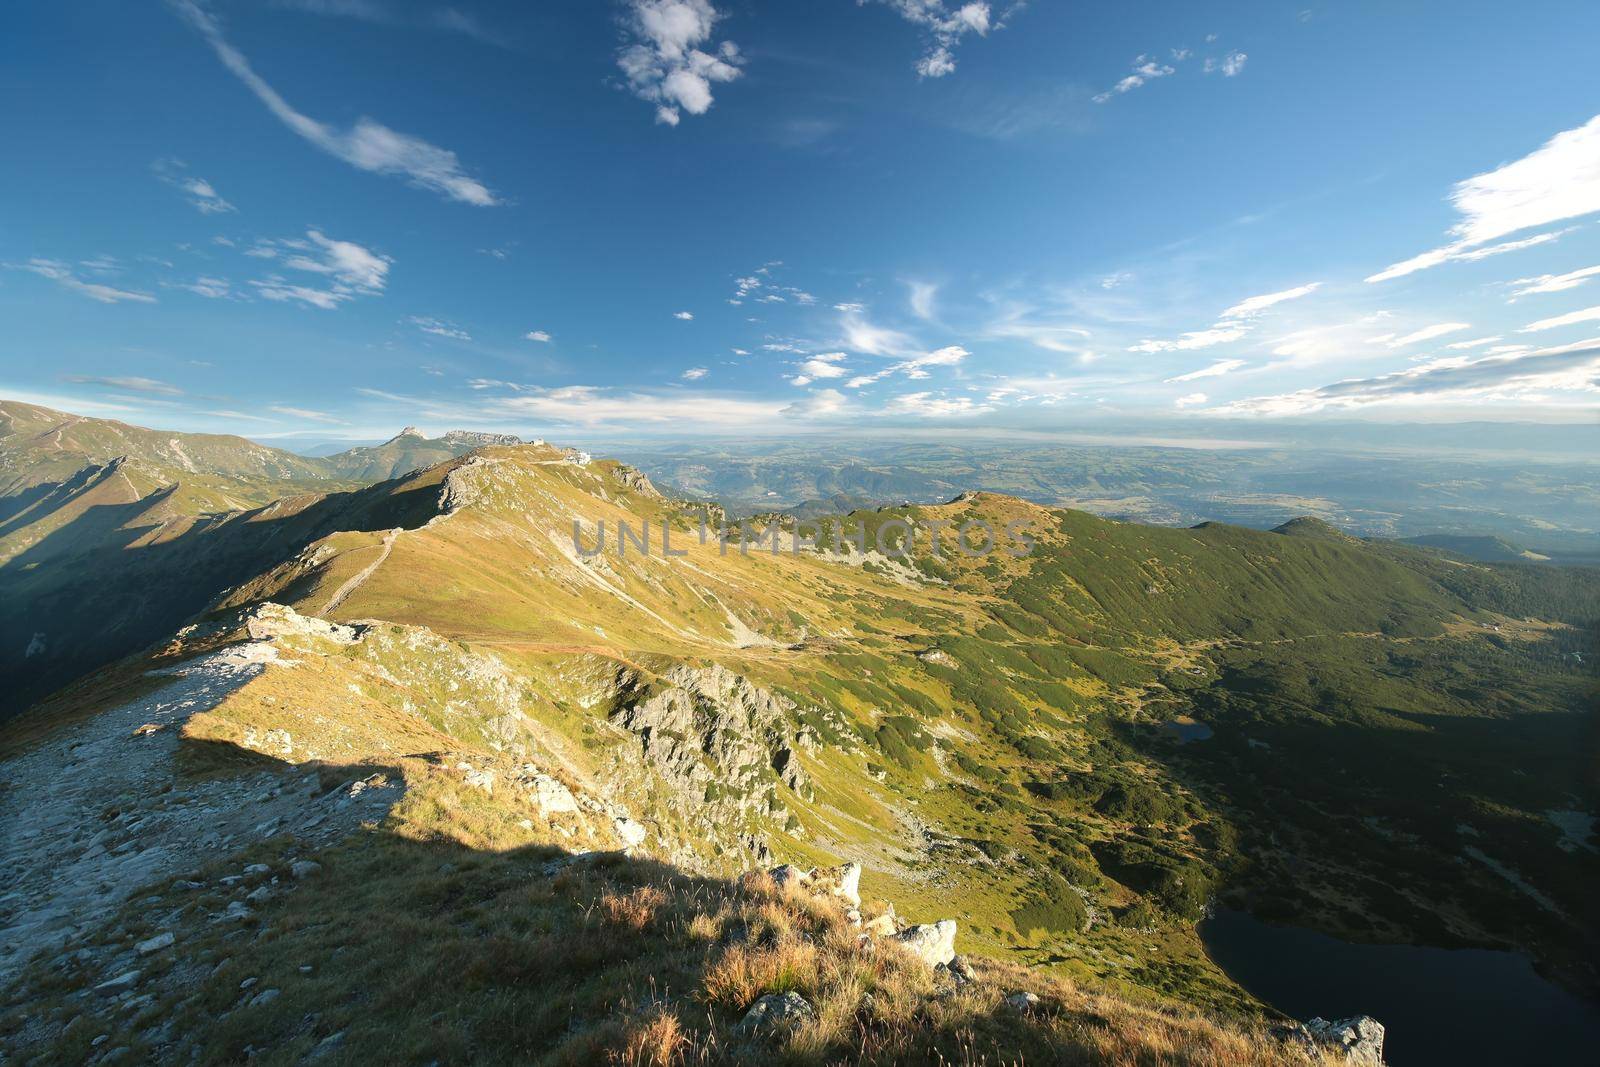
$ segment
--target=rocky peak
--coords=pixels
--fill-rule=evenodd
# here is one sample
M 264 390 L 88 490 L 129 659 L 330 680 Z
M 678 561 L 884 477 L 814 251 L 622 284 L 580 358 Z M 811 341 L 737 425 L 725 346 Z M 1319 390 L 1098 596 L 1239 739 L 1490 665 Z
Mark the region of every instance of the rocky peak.
M 498 445 L 510 446 L 524 443 L 521 438 L 515 435 L 463 430 L 450 430 L 439 439 L 453 448 L 463 447 L 470 448 Z

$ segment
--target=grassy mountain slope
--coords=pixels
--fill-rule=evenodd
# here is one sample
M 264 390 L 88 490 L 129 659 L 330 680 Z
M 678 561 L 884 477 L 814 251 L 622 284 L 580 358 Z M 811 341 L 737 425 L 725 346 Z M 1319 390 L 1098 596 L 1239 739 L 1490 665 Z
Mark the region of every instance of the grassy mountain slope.
M 228 586 L 252 576 L 308 542 L 336 529 L 365 529 L 364 504 L 343 494 L 457 456 L 485 444 L 516 439 L 455 431 L 433 440 L 410 428 L 384 445 L 312 459 L 231 436 L 166 432 L 82 417 L 11 401 L 0 401 L 0 594 L 11 609 L 0 615 L 0 718 L 83 671 L 158 639 Z
M 1402 547 L 1351 541 L 1302 526 L 1276 534 L 1212 524 L 1184 531 L 1122 524 L 983 493 L 942 504 L 854 513 L 869 547 L 944 523 L 938 554 L 924 535 L 901 560 L 821 530 L 819 551 L 702 543 L 693 509 L 662 498 L 631 468 L 531 446 L 489 448 L 386 484 L 127 545 L 116 563 L 145 585 L 185 567 L 231 588 L 169 657 L 236 639 L 240 615 L 267 600 L 362 629 L 359 641 L 307 646 L 292 668 L 269 669 L 184 726 L 191 774 L 224 774 L 249 753 L 323 767 L 386 766 L 406 780 L 406 804 L 383 831 L 406 841 L 465 844 L 435 862 L 491 872 L 480 882 L 420 881 L 404 912 L 459 925 L 499 916 L 504 854 L 606 841 L 615 826 L 547 826 L 501 784 L 489 812 L 462 782 L 460 764 L 510 783 L 532 762 L 582 794 L 626 807 L 655 857 L 697 877 L 724 878 L 779 858 L 809 864 L 861 861 L 863 891 L 919 922 L 959 916 L 963 949 L 1085 983 L 1103 993 L 1250 1016 L 1260 1008 L 1204 957 L 1192 923 L 1219 894 L 1281 918 L 1351 936 L 1525 947 L 1575 985 L 1593 987 L 1595 854 L 1548 813 L 1593 810 L 1595 714 L 1589 664 L 1597 586 L 1593 572 L 1469 564 Z M 1026 527 L 1035 542 L 1029 554 L 962 555 L 954 531 L 979 519 L 997 531 Z M 31 733 L 97 699 L 93 679 L 15 726 Z M 476 1010 L 450 1024 L 460 1040 L 481 1041 L 499 1024 Z M 639 998 L 646 973 L 618 974 L 602 960 L 594 977 Z M 1180 744 L 1167 724 L 1188 719 L 1210 726 L 1211 739 Z M 617 522 L 650 529 L 651 554 L 617 540 Z M 519 973 L 483 962 L 485 989 L 516 986 Z M 576 900 L 639 889 L 636 871 L 620 887 L 580 884 Z M 371 880 L 400 879 L 400 852 L 383 852 Z M 71 594 L 106 612 L 117 596 L 79 586 Z M 678 986 L 674 1004 L 724 1003 Z

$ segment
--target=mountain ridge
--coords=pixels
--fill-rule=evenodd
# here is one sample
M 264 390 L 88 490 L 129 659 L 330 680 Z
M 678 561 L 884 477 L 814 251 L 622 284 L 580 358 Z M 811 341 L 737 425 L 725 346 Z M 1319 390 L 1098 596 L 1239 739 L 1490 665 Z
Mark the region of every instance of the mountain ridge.
M 146 641 L 6 727 L 23 747 L 150 683 L 150 672 L 268 640 L 278 659 L 184 720 L 175 753 L 201 777 L 261 764 L 352 781 L 379 768 L 405 790 L 376 844 L 330 846 L 316 854 L 332 869 L 372 846 L 374 883 L 401 888 L 418 840 L 464 841 L 446 862 L 529 881 L 526 866 L 481 858 L 504 850 L 557 863 L 568 849 L 626 847 L 678 872 L 661 882 L 620 867 L 615 890 L 579 878 L 583 906 L 599 908 L 602 893 L 677 892 L 672 877 L 725 878 L 783 860 L 801 869 L 861 863 L 863 894 L 894 902 L 905 924 L 958 918 L 961 951 L 1240 1020 L 1270 1016 L 1207 958 L 1193 924 L 1216 899 L 1331 932 L 1427 943 L 1520 945 L 1576 988 L 1593 988 L 1592 933 L 1582 902 L 1593 856 L 1544 819 L 1583 791 L 1584 672 L 1572 656 L 1593 629 L 1593 572 L 1454 562 L 1407 546 L 1328 536 L 1318 525 L 1271 533 L 1211 522 L 1195 530 L 1138 526 L 988 493 L 850 512 L 819 523 L 813 548 L 792 518 L 732 524 L 722 539 L 717 508 L 665 498 L 633 467 L 549 445 L 490 445 L 364 489 L 296 497 L 228 517 L 156 524 L 103 541 L 55 531 L 0 568 L 6 602 L 43 603 L 39 583 L 71 559 L 84 575 L 59 587 L 63 613 L 109 622 L 127 590 L 185 582 L 163 615 L 125 615 Z M 1029 552 L 963 552 L 955 531 L 1022 523 L 1033 539 Z M 1461 851 L 1464 824 L 1478 853 L 1516 872 L 1556 909 L 1536 908 L 1492 866 Z M 1432 869 L 1452 872 L 1428 902 L 1382 888 Z M 602 805 L 576 825 L 547 817 L 566 802 L 551 782 Z M 1189 720 L 1214 731 L 1205 741 L 1173 741 L 1169 725 Z M 278 868 L 301 860 L 262 840 Z M 1439 787 L 1470 770 L 1472 792 Z M 300 941 L 319 969 L 341 965 Z M 1537 782 L 1514 773 L 1533 760 L 1544 770 Z M 619 539 L 621 523 L 651 548 Z

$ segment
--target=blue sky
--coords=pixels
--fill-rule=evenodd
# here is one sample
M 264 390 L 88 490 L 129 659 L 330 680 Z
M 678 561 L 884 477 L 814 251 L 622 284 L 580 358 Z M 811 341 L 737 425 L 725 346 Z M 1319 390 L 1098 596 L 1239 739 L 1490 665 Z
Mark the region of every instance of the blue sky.
M 965 426 L 1073 427 L 1091 419 L 1593 420 L 1600 372 L 1600 93 L 1592 74 L 1600 6 L 1572 3 L 961 3 L 920 0 L 574 0 L 539 4 L 386 0 L 15 0 L 0 17 L 5 159 L 0 164 L 0 395 L 175 429 L 370 439 L 410 423 L 572 436 L 572 432 L 779 432 L 800 427 Z

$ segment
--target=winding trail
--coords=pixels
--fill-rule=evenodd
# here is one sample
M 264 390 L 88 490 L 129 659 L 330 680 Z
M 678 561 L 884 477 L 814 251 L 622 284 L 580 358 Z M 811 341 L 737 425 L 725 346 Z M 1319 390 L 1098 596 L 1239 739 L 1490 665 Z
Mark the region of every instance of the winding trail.
M 316 616 L 326 618 L 339 607 L 351 595 L 387 560 L 398 537 L 402 532 L 402 528 L 395 528 L 385 533 L 380 553 L 374 561 L 342 584 Z

